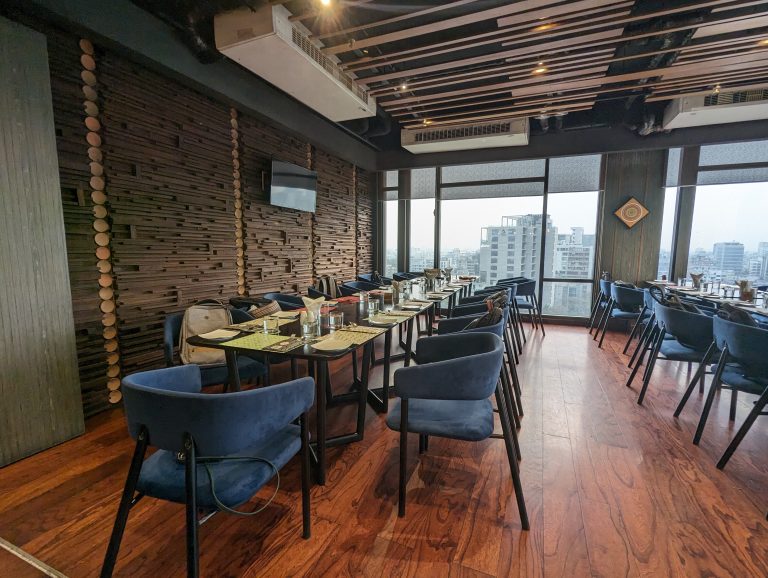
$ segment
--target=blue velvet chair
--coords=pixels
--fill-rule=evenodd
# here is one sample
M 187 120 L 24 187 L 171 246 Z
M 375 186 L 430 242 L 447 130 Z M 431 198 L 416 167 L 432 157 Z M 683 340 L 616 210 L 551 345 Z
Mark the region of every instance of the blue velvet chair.
M 342 283 L 339 288 L 342 294 L 348 294 L 350 295 L 362 291 L 366 291 L 379 290 L 380 286 L 375 284 L 363 281 L 347 281 Z
M 623 350 L 623 354 L 626 354 L 629 347 L 635 337 L 639 335 L 641 327 L 648 323 L 653 314 L 655 301 L 648 289 L 644 289 L 643 300 L 643 306 L 637 319 L 631 331 Z
M 527 311 L 529 315 L 529 319 L 533 329 L 541 328 L 542 335 L 546 335 L 540 308 L 536 294 L 536 281 L 532 280 L 528 280 L 517 283 L 516 304 L 518 311 Z
M 373 280 L 373 273 L 368 274 L 361 274 L 357 275 L 357 280 L 366 282 L 374 284 L 378 284 Z M 391 285 L 392 279 L 384 276 L 379 276 L 380 281 L 381 281 L 380 285 Z
M 764 410 L 768 400 L 768 337 L 768 330 L 736 323 L 714 316 L 714 339 L 721 352 L 719 360 L 702 412 L 694 439 L 694 444 L 699 444 L 717 389 L 730 389 L 732 393 L 732 410 L 735 406 L 737 391 L 759 396 L 752 409 L 716 466 L 722 469 L 727 463 L 759 415 L 766 415 Z M 731 420 L 736 416 L 731 411 Z
M 307 293 L 310 298 L 315 299 L 321 297 L 325 297 L 326 300 L 334 300 L 329 294 L 325 293 L 314 287 L 310 286 L 307 290 Z
M 304 307 L 304 304 L 301 296 L 294 295 L 275 292 L 271 292 L 263 295 L 264 298 L 273 300 L 278 302 L 282 310 L 286 311 L 300 309 Z
M 395 392 L 399 399 L 387 417 L 387 424 L 390 429 L 400 432 L 399 500 L 398 515 L 403 518 L 406 508 L 407 458 L 407 433 L 470 441 L 481 441 L 491 436 L 494 429 L 493 407 L 489 398 L 495 391 L 522 527 L 527 530 L 529 525 L 511 431 L 512 427 L 499 379 L 503 358 L 504 347 L 500 338 L 490 332 L 443 335 L 420 339 L 416 347 L 416 360 L 419 365 L 399 369 L 394 373 Z
M 617 285 L 614 282 L 611 286 L 611 296 L 602 315 L 598 329 L 593 338 L 596 340 L 599 332 L 600 336 L 598 347 L 601 349 L 607 329 L 607 325 L 611 319 L 621 319 L 627 321 L 636 321 L 644 304 L 644 290 Z
M 651 344 L 651 351 L 643 378 L 643 383 L 636 403 L 642 404 L 657 360 L 661 359 L 699 365 L 689 386 L 683 405 L 697 383 L 702 382 L 706 365 L 713 354 L 713 330 L 712 317 L 666 306 L 655 302 L 654 311 L 658 326 Z M 668 335 L 672 339 L 665 339 Z
M 307 413 L 314 401 L 314 381 L 309 377 L 269 387 L 224 394 L 201 394 L 201 376 L 198 366 L 187 365 L 132 374 L 123 379 L 122 391 L 129 432 L 136 444 L 101 573 L 102 578 L 112 575 L 130 510 L 143 496 L 184 504 L 186 509 L 187 573 L 194 577 L 199 576 L 198 545 L 199 510 L 209 513 L 224 511 L 250 515 L 234 510 L 247 502 L 276 475 L 279 489 L 279 471 L 295 454 L 301 453 L 303 538 L 310 537 L 309 444 Z M 158 449 L 145 460 L 146 449 L 151 446 Z
M 403 271 L 401 272 L 397 272 L 393 274 L 392 278 L 396 281 L 401 281 L 413 279 L 418 277 L 423 276 L 423 273 L 412 273 Z
M 599 279 L 599 289 L 598 294 L 592 306 L 590 317 L 588 324 L 589 333 L 591 334 L 593 329 L 597 327 L 599 318 L 601 317 L 600 313 L 604 311 L 611 297 L 611 280 Z
M 164 321 L 164 339 L 163 348 L 166 367 L 173 367 L 181 364 L 179 359 L 177 363 L 176 349 L 179 345 L 180 336 L 184 313 L 180 312 L 167 315 Z M 258 360 L 242 355 L 238 357 L 238 366 L 241 381 L 251 381 L 267 375 L 267 367 Z M 206 387 L 214 385 L 224 384 L 228 383 L 228 370 L 226 364 L 208 366 L 200 366 L 202 387 Z M 233 316 L 233 322 L 238 323 L 253 318 L 248 314 L 234 308 L 230 310 Z

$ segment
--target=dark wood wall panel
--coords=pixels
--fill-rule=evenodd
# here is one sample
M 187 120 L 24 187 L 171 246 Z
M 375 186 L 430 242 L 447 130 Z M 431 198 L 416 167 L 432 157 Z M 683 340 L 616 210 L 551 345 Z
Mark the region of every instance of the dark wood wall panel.
M 112 222 L 112 250 L 116 282 L 120 340 L 125 373 L 162 365 L 162 325 L 166 313 L 180 310 L 199 299 L 234 296 L 237 288 L 232 183 L 232 164 L 229 108 L 117 56 L 106 54 L 101 58 L 99 79 L 102 86 L 105 167 Z
M 603 166 L 605 187 L 602 206 L 602 232 L 600 236 L 600 270 L 609 272 L 613 279 L 637 283 L 655 279 L 657 273 L 664 200 L 665 150 L 607 154 Z M 631 198 L 635 198 L 649 210 L 649 214 L 640 222 L 630 229 L 614 215 L 615 211 Z
M 81 434 L 84 429 L 71 294 L 67 264 L 66 240 L 60 186 L 46 37 L 0 16 L 0 190 L 3 206 L 0 214 L 0 370 L 0 467 Z
M 314 167 L 318 174 L 317 211 L 314 218 L 314 271 L 315 277 L 322 275 L 333 275 L 339 280 L 348 280 L 356 278 L 356 252 L 355 207 L 354 166 L 319 150 L 315 150 Z
M 86 98 L 82 91 L 80 52 L 77 37 L 48 30 L 49 61 L 62 200 L 66 237 L 70 283 L 75 324 L 78 363 L 84 413 L 89 416 L 109 406 L 103 332 L 98 283 L 99 274 L 96 264 L 93 223 L 93 203 L 90 197 L 89 180 L 91 176 L 83 104 Z
M 249 293 L 254 295 L 274 291 L 305 293 L 312 280 L 312 226 L 310 213 L 270 206 L 265 188 L 270 174 L 272 158 L 306 167 L 310 166 L 309 147 L 307 143 L 298 138 L 279 133 L 276 129 L 248 115 L 240 115 L 238 119 L 239 127 L 239 154 L 243 193 L 244 211 L 243 215 L 245 236 L 246 284 Z
M 372 182 L 375 175 L 357 167 L 356 172 L 356 199 L 357 211 L 356 220 L 357 224 L 356 229 L 357 270 L 358 274 L 364 274 L 372 272 L 375 268 L 374 259 L 374 214 L 375 200 L 373 196 Z

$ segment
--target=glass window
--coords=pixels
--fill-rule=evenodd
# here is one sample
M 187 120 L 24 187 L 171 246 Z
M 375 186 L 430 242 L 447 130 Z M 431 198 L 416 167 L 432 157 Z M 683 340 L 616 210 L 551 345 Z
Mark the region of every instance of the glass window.
M 671 273 L 671 258 L 673 247 L 673 238 L 677 199 L 677 187 L 667 187 L 665 190 L 660 246 L 658 265 L 658 269 L 656 278 L 661 279 L 663 274 L 669 276 Z
M 704 273 L 704 281 L 718 281 L 729 283 L 742 279 L 748 279 L 759 285 L 768 284 L 768 229 L 765 225 L 765 216 L 768 212 L 768 182 L 721 185 L 699 186 L 696 189 L 688 267 L 688 273 Z
M 601 155 L 586 155 L 582 156 L 554 158 L 550 159 L 549 166 L 548 191 L 551 193 L 556 192 L 594 191 L 599 189 Z
M 702 146 L 700 150 L 700 157 L 699 162 L 700 166 L 710 166 L 736 164 L 751 163 L 768 163 L 768 140 L 757 141 L 741 142 L 725 144 L 707 145 Z
M 543 285 L 542 302 L 543 314 L 549 315 L 560 316 L 589 317 L 591 309 L 593 283 L 556 282 L 545 281 Z
M 387 200 L 382 203 L 384 210 L 384 246 L 385 250 L 384 259 L 384 268 L 383 275 L 389 277 L 398 270 L 398 210 L 399 201 L 395 200 Z
M 485 198 L 448 200 L 441 202 L 441 244 L 440 267 L 452 266 L 455 274 L 471 274 L 480 276 L 479 285 L 488 284 L 493 280 L 521 275 L 538 280 L 539 260 L 530 258 L 541 242 L 543 196 L 530 196 L 525 197 Z M 507 243 L 498 244 L 497 270 L 491 270 L 491 239 L 502 237 L 515 239 L 515 248 L 509 251 Z M 552 229 L 549 222 L 547 228 Z
M 410 238 L 409 271 L 422 271 L 427 268 L 434 268 L 434 254 L 435 198 L 415 199 L 410 201 Z

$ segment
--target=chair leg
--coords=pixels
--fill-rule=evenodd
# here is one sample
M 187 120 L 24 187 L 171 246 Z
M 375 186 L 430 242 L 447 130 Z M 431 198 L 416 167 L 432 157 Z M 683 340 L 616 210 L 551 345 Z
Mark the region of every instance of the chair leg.
M 646 342 L 649 334 L 653 331 L 656 326 L 655 321 L 655 315 L 653 312 L 648 320 L 635 348 L 628 364 L 628 368 L 632 368 L 642 348 L 642 344 Z
M 292 380 L 298 379 L 298 366 L 297 359 L 295 358 L 291 358 L 290 363 Z
M 705 372 L 710 359 L 716 350 L 716 346 L 714 341 L 709 347 L 705 353 L 696 372 L 690 382 L 674 413 L 674 417 L 679 417 L 679 416 L 691 395 L 698 382 L 701 388 L 703 384 Z
M 593 327 L 594 320 L 596 316 L 603 294 L 599 293 L 593 302 L 591 309 L 590 316 L 589 320 L 586 325 L 590 334 Z
M 647 310 L 647 307 L 644 305 L 634 325 L 627 341 L 623 350 L 623 354 L 626 354 L 629 347 L 632 341 L 638 332 L 640 327 L 642 323 L 643 316 Z
M 192 435 L 186 434 L 184 442 L 185 458 L 186 508 L 186 534 L 187 556 L 187 578 L 197 578 L 199 574 L 199 551 L 197 505 L 197 470 L 195 446 Z
M 738 391 L 732 388 L 731 393 L 729 416 L 729 421 L 735 421 L 737 405 Z
M 660 353 L 660 349 L 664 339 L 665 329 L 661 328 L 658 334 L 650 357 L 647 365 L 642 387 L 637 400 L 638 405 L 642 405 L 650 380 L 655 365 Z
M 655 338 L 658 332 L 658 328 L 654 326 L 650 333 L 646 336 L 644 341 L 639 344 L 640 348 L 640 354 L 630 374 L 626 383 L 626 387 L 630 387 L 636 375 L 643 364 L 645 359 L 645 356 L 649 349 L 651 344 L 655 342 Z
M 148 443 L 148 433 L 143 426 L 137 437 L 137 441 L 129 469 L 120 503 L 100 574 L 101 578 L 108 578 L 112 576 L 118 555 L 121 542 L 127 522 L 140 472 Z
M 534 294 L 532 297 L 536 315 L 538 316 L 539 325 L 541 326 L 542 336 L 546 336 L 543 320 L 541 312 L 541 309 L 539 305 L 537 296 Z
M 512 436 L 516 434 L 510 424 L 507 413 L 505 401 L 502 398 L 501 389 L 497 385 L 496 392 L 496 399 L 499 412 L 510 469 L 522 528 L 529 531 L 530 527 L 521 481 L 519 468 L 512 439 Z
M 426 450 L 426 434 L 419 434 L 419 454 L 423 454 Z
M 407 440 L 408 418 L 408 399 L 401 399 L 400 446 L 399 485 L 398 517 L 405 517 L 406 507 L 407 461 Z
M 762 412 L 768 401 L 768 388 L 766 388 L 757 401 L 742 425 L 717 464 L 717 469 L 723 469 L 757 418 Z
M 727 354 L 728 349 L 726 344 L 724 347 L 707 396 L 693 440 L 694 445 L 698 445 L 702 436 L 705 425 L 709 415 L 716 391 L 720 386 L 720 380 L 726 364 Z
M 601 312 L 595 328 L 596 330 L 593 336 L 593 341 L 597 340 L 600 330 L 605 318 L 610 315 L 610 305 L 611 299 L 609 298 L 605 303 L 605 307 L 602 312 Z
M 601 334 L 600 339 L 598 344 L 598 348 L 602 348 L 603 341 L 607 331 L 607 327 L 608 323 L 612 317 L 610 312 L 612 309 L 613 301 L 609 301 L 607 311 L 607 315 L 605 316 L 605 320 L 601 329 Z
M 517 404 L 517 408 L 519 416 L 523 416 L 524 414 L 521 401 L 518 399 L 521 394 L 519 380 L 517 374 L 516 369 L 514 369 L 514 373 L 512 378 L 513 386 L 515 387 L 515 391 L 518 397 Z M 507 352 L 509 358 L 511 348 L 505 334 L 503 341 Z M 514 367 L 512 363 L 510 363 L 510 367 Z
M 310 488 L 310 446 L 307 420 L 308 416 L 306 412 L 300 416 L 301 438 L 302 447 L 301 450 L 301 475 L 302 497 L 302 537 L 308 540 L 311 536 Z

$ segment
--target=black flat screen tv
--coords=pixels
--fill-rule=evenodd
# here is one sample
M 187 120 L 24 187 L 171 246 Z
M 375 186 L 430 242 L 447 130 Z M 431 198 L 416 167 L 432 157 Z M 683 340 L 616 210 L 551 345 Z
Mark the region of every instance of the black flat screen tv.
M 273 160 L 269 196 L 272 205 L 308 212 L 315 212 L 316 202 L 317 173 L 293 164 Z

